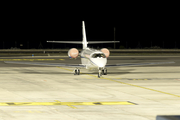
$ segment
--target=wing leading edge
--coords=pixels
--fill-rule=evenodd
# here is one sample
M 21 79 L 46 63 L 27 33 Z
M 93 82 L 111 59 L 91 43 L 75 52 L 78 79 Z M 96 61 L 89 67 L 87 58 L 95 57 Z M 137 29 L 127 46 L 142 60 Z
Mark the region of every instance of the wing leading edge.
M 137 63 L 133 64 L 135 63 L 129 64 L 119 64 L 109 65 L 111 64 L 107 65 L 105 66 L 107 67 L 112 67 L 125 66 L 137 66 L 146 65 L 150 65 L 163 64 L 171 64 L 176 62 L 154 62 L 152 63 Z
M 82 68 L 87 67 L 85 65 L 77 64 L 66 64 L 52 63 L 42 63 L 38 62 L 40 63 L 36 62 L 25 62 L 11 61 L 3 61 L 6 63 L 19 64 L 33 65 L 37 65 L 48 66 L 63 67 L 73 67 Z
M 52 63 L 42 63 L 38 62 L 40 63 L 34 62 L 25 62 L 11 61 L 3 61 L 6 63 L 19 64 L 34 65 L 50 66 L 61 67 L 71 67 L 75 68 L 74 67 L 80 68 L 84 68 L 87 66 L 80 64 L 66 64 Z M 154 62 L 152 63 L 142 63 L 128 64 L 112 64 L 111 66 L 111 64 L 104 66 L 107 67 L 111 67 L 126 66 L 134 66 L 149 65 L 164 64 L 171 64 L 176 62 Z

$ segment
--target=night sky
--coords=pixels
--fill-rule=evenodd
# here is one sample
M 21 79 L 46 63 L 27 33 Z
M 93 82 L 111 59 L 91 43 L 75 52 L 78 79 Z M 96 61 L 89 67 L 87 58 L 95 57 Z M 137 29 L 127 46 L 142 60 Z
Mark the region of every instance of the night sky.
M 114 27 L 116 28 L 116 32 L 115 36 L 116 40 L 121 42 L 115 45 L 117 49 L 122 48 L 149 48 L 152 46 L 158 46 L 161 48 L 180 48 L 179 25 L 179 15 L 178 10 L 176 7 L 158 4 L 159 5 L 149 5 L 145 4 L 147 5 L 131 6 L 122 7 L 123 5 L 113 7 L 105 6 L 105 8 L 101 8 L 98 10 L 94 10 L 94 7 L 86 8 L 76 6 L 72 8 L 68 6 L 63 8 L 63 5 L 57 6 L 47 6 L 43 7 L 35 6 L 26 6 L 26 5 L 18 7 L 19 6 L 4 9 L 1 15 L 2 22 L 1 32 L 0 49 L 10 49 L 11 47 L 15 47 L 23 49 L 40 48 L 69 48 L 74 47 L 81 48 L 81 45 L 59 44 L 46 43 L 47 40 L 68 41 L 82 41 L 82 21 L 85 21 L 86 31 L 88 41 L 114 41 Z M 97 45 L 89 45 L 94 48 L 103 47 L 114 48 L 114 44 L 101 44 Z M 20 46 L 21 43 L 24 46 Z

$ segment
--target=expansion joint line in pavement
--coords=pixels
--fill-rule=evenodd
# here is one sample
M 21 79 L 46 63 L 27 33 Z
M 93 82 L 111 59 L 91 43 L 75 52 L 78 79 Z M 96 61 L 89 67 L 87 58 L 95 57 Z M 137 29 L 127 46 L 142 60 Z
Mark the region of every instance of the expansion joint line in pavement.
M 175 97 L 179 97 L 180 99 L 180 96 L 178 95 L 173 94 L 161 91 L 149 88 L 145 87 L 132 84 L 119 81 L 108 78 L 102 77 L 99 79 L 103 79 L 115 82 L 120 83 L 122 84 L 131 86 L 140 88 L 153 91 L 165 94 L 170 95 Z M 70 71 L 73 71 L 71 70 L 66 68 L 58 67 L 58 68 Z M 97 79 L 97 76 L 89 74 L 85 74 L 93 77 L 96 77 Z

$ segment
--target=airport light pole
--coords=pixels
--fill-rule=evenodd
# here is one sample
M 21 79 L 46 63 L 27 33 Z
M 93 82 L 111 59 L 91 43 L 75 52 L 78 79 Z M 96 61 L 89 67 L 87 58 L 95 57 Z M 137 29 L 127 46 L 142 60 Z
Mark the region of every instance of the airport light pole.
M 115 32 L 116 30 L 114 26 L 114 28 L 114 42 L 115 40 Z M 115 48 L 115 41 L 114 43 L 114 50 Z

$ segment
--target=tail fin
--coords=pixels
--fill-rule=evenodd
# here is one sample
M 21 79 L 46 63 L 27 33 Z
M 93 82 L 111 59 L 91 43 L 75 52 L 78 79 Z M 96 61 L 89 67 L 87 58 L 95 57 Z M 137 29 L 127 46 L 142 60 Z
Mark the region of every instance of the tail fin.
M 117 43 L 120 41 L 93 41 L 87 42 L 86 36 L 85 25 L 84 21 L 82 21 L 82 36 L 83 34 L 82 38 L 83 36 L 83 41 L 48 41 L 46 42 L 57 43 L 67 43 L 78 44 L 82 44 L 83 45 L 83 49 L 87 48 L 87 44 L 92 44 L 105 43 Z
M 82 34 L 83 40 L 81 41 L 48 41 L 46 42 L 57 43 L 67 43 L 78 44 L 82 44 L 83 45 L 83 49 L 87 48 L 87 44 L 88 44 L 86 37 L 85 24 L 83 20 L 82 22 Z
M 83 40 L 82 45 L 83 43 L 83 49 L 87 48 L 87 45 L 88 43 L 86 38 L 86 34 L 84 21 L 82 21 L 82 26 L 83 24 L 82 29 Z
M 87 48 L 87 44 L 92 44 L 105 43 L 119 43 L 119 41 L 91 41 L 87 42 L 86 36 L 85 25 L 84 21 L 82 21 L 82 26 L 83 24 L 82 28 L 83 40 L 82 45 L 83 43 L 83 49 Z

